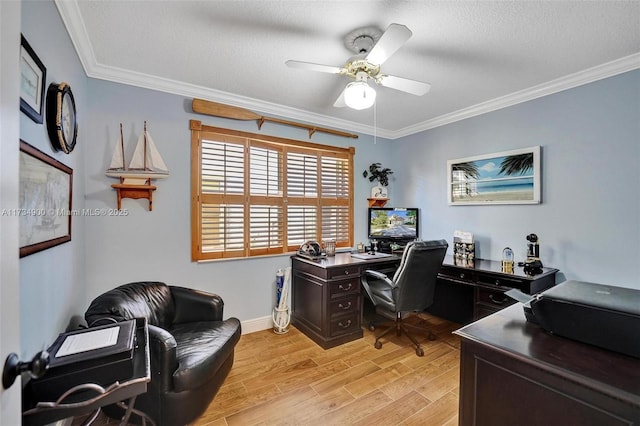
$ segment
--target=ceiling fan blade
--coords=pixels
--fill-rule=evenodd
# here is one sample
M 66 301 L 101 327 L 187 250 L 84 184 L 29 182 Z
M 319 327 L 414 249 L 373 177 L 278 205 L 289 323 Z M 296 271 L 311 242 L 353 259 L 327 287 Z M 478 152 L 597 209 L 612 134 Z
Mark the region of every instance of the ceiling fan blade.
M 344 68 L 326 65 L 312 63 L 293 60 L 289 60 L 285 62 L 288 67 L 320 72 L 336 74 L 340 74 L 344 69 Z
M 336 100 L 333 106 L 342 108 L 347 106 L 345 100 L 345 91 L 346 87 L 345 87 Z
M 376 82 L 382 86 L 387 87 L 405 92 L 419 96 L 426 94 L 430 90 L 431 86 L 429 83 L 393 76 L 384 75 L 376 79 Z
M 380 65 L 383 63 L 392 55 L 412 36 L 412 32 L 407 27 L 403 25 L 392 23 L 382 35 L 378 41 L 366 57 L 366 60 L 371 63 L 376 65 Z

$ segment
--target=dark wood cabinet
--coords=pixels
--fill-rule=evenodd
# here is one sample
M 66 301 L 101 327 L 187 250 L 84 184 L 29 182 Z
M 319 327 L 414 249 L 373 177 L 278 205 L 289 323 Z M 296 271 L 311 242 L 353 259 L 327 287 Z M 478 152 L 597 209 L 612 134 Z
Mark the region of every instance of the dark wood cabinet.
M 522 304 L 517 304 L 456 331 L 461 338 L 459 425 L 494 426 L 522 424 L 533 425 L 640 425 L 640 360 L 635 358 L 551 334 L 525 320 Z
M 360 277 L 362 271 L 368 269 L 378 270 L 384 273 L 393 273 L 399 262 L 399 258 L 395 257 L 377 259 L 369 261 L 352 258 L 349 253 L 339 253 L 335 256 L 316 261 L 304 259 L 296 256 L 292 257 L 292 306 L 291 323 L 322 347 L 326 349 L 363 337 L 363 332 L 361 327 L 362 317 L 363 295 L 361 290 Z
M 512 273 L 503 273 L 500 261 L 476 259 L 473 266 L 466 266 L 456 265 L 452 256 L 447 256 L 440 271 L 433 304 L 428 310 L 430 313 L 461 324 L 466 324 L 489 315 L 515 303 L 512 299 L 503 294 L 510 289 L 515 288 L 527 294 L 535 294 L 545 290 L 555 285 L 555 275 L 558 270 L 554 268 L 543 268 L 541 273 L 533 275 L 525 274 L 522 267 L 515 267 Z
M 338 253 L 334 256 L 315 261 L 296 256 L 292 256 L 292 306 L 291 323 L 325 349 L 362 337 L 362 315 L 365 295 L 361 291 L 360 276 L 363 270 L 370 269 L 380 271 L 391 277 L 399 265 L 400 257 L 374 258 L 370 260 L 362 260 L 351 257 L 350 253 Z M 503 293 L 512 288 L 517 288 L 528 294 L 535 294 L 555 285 L 556 268 L 544 268 L 540 274 L 526 275 L 521 268 L 515 268 L 513 273 L 501 272 L 501 262 L 477 259 L 473 267 L 455 265 L 452 256 L 446 256 L 439 274 L 434 296 L 434 303 L 427 311 L 432 314 L 460 324 L 467 324 L 515 303 Z

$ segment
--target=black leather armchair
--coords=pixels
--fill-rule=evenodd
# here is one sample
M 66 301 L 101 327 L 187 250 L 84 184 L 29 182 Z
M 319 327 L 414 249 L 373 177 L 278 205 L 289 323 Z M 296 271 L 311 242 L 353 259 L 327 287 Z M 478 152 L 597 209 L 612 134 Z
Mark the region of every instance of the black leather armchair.
M 435 240 L 433 241 L 416 241 L 408 243 L 403 253 L 401 262 L 392 279 L 380 272 L 367 269 L 362 275 L 362 285 L 377 311 L 395 317 L 395 323 L 375 339 L 375 346 L 378 350 L 382 347 L 381 338 L 394 330 L 399 337 L 403 331 L 415 345 L 417 356 L 423 356 L 424 352 L 419 343 L 408 331 L 403 322 L 402 314 L 406 312 L 422 312 L 433 303 L 435 287 L 438 273 L 441 267 L 448 245 L 445 240 Z M 435 339 L 434 333 L 429 332 L 429 339 Z M 372 323 L 369 328 L 373 331 L 374 327 Z
M 93 300 L 85 314 L 88 326 L 102 325 L 109 321 L 122 321 L 144 316 L 148 321 L 151 371 L 152 377 L 147 392 L 137 398 L 135 408 L 149 415 L 157 425 L 184 425 L 194 420 L 204 412 L 226 378 L 233 364 L 235 346 L 239 340 L 241 332 L 240 321 L 235 318 L 223 319 L 223 300 L 217 295 L 182 287 L 170 286 L 160 282 L 135 282 L 120 286 L 99 296 Z M 118 418 L 122 417 L 122 410 L 116 406 L 109 406 L 104 410 L 109 417 Z

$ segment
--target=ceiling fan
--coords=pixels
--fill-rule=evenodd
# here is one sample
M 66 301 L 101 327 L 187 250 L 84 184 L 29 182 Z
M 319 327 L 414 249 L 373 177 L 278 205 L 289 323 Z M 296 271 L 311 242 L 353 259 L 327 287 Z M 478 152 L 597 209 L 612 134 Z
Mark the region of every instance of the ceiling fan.
M 372 80 L 379 85 L 419 96 L 423 95 L 432 87 L 429 83 L 383 74 L 380 66 L 392 55 L 412 36 L 412 32 L 405 26 L 393 23 L 383 33 L 375 27 L 368 27 L 355 30 L 344 38 L 345 46 L 356 53 L 343 67 L 339 67 L 292 60 L 285 61 L 286 65 L 292 68 L 343 75 L 353 78 L 355 81 L 348 84 L 334 103 L 334 107 L 341 107 L 348 106 L 355 109 L 363 109 L 371 107 L 374 103 L 376 94 L 375 90 L 367 84 L 367 80 Z

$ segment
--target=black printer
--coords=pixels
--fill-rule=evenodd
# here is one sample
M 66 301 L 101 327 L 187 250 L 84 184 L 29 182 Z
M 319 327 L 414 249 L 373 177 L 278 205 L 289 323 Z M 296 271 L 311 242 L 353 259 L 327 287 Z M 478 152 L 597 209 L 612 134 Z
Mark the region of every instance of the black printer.
M 523 303 L 525 315 L 528 321 L 537 324 L 547 331 L 557 335 L 598 346 L 602 348 L 640 358 L 640 290 L 578 281 L 565 281 L 533 297 L 515 290 L 509 290 L 506 294 Z

